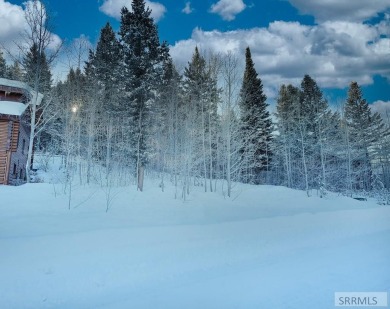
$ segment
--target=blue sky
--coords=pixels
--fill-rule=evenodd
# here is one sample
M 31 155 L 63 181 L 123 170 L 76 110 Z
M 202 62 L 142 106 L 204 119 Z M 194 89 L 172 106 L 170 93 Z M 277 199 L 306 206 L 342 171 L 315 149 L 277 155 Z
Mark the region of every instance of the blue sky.
M 390 0 L 261 0 L 205 0 L 199 1 L 165 0 L 147 1 L 158 24 L 160 40 L 167 40 L 171 46 L 171 54 L 179 67 L 186 66 L 196 45 L 205 52 L 211 51 L 223 54 L 229 50 L 243 61 L 245 47 L 250 46 L 257 71 L 262 79 L 268 96 L 272 100 L 276 96 L 279 86 L 284 83 L 290 83 L 298 85 L 304 74 L 309 74 L 317 80 L 331 104 L 338 104 L 345 98 L 348 85 L 353 79 L 362 85 L 365 97 L 375 108 L 382 109 L 390 105 Z M 101 29 L 108 20 L 117 31 L 119 24 L 118 20 L 120 8 L 124 5 L 131 5 L 131 0 L 45 0 L 53 18 L 53 31 L 58 41 L 62 40 L 69 49 L 81 36 L 93 46 L 97 40 Z M 12 33 L 22 27 L 21 16 L 25 0 L 0 0 L 0 25 L 0 39 L 5 46 L 12 37 Z M 63 67 L 55 69 L 59 75 L 67 70 Z

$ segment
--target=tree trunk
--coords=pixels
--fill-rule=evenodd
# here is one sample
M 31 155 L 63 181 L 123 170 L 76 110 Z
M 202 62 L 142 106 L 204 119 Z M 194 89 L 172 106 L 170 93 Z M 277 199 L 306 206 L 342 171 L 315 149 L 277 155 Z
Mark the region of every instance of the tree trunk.
M 138 169 L 138 188 L 141 192 L 143 191 L 144 177 L 144 166 L 142 165 L 140 165 Z

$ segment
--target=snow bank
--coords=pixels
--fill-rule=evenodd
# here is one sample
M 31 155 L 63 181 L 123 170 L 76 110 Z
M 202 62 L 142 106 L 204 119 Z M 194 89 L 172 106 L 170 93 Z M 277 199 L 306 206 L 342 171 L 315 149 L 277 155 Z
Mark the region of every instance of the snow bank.
M 187 202 L 173 199 L 174 188 L 167 186 L 164 194 L 158 187 L 158 180 L 147 182 L 143 193 L 137 192 L 134 187 L 115 188 L 116 198 L 106 214 L 105 191 L 97 186 L 78 186 L 74 188 L 70 211 L 68 207 L 69 200 L 61 184 L 30 184 L 17 187 L 0 186 L 0 308 L 334 308 L 334 292 L 353 291 L 390 291 L 390 207 L 377 205 L 372 201 L 362 202 L 332 194 L 325 199 L 314 196 L 309 198 L 302 192 L 281 187 L 237 185 L 234 199 L 226 199 L 219 193 L 203 193 L 201 188 L 194 191 Z

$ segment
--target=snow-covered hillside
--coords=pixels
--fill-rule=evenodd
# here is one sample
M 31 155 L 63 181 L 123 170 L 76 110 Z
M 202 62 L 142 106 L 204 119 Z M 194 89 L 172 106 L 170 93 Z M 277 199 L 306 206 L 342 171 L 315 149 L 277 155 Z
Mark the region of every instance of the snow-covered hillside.
M 235 189 L 235 199 L 225 199 L 220 192 L 210 193 L 194 190 L 187 202 L 173 199 L 173 188 L 168 186 L 162 193 L 157 181 L 147 181 L 144 192 L 137 192 L 134 187 L 117 189 L 110 210 L 106 213 L 105 192 L 98 187 L 74 187 L 70 210 L 68 210 L 68 195 L 62 194 L 62 185 L 42 184 L 29 184 L 18 187 L 0 186 L 0 308 L 300 308 L 334 308 L 334 292 L 351 291 L 390 291 L 390 207 L 377 205 L 374 201 L 362 202 L 331 194 L 324 199 L 314 196 L 308 198 L 305 193 L 281 187 L 238 185 Z

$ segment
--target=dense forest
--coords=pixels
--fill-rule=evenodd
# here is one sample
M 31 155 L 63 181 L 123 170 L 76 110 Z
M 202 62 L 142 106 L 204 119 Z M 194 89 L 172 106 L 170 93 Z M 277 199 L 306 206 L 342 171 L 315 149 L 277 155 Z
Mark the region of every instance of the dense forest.
M 29 50 L 21 61 L 8 65 L 0 52 L 0 77 L 25 81 L 35 90 L 45 94 L 44 104 L 32 107 L 25 120 L 32 128 L 34 151 L 52 155 L 61 155 L 68 182 L 77 181 L 84 184 L 97 182 L 106 187 L 134 184 L 142 191 L 144 176 L 152 173 L 160 175 L 162 191 L 168 181 L 176 187 L 176 198 L 186 199 L 193 186 L 203 186 L 205 193 L 220 190 L 230 198 L 235 183 L 283 185 L 323 196 L 328 190 L 350 195 L 354 192 L 381 194 L 385 199 L 390 186 L 390 153 L 389 130 L 378 113 L 372 113 L 359 85 L 351 80 L 345 103 L 339 111 L 333 111 L 315 80 L 309 75 L 303 75 L 301 85 L 282 85 L 276 99 L 276 115 L 271 115 L 261 79 L 256 71 L 249 47 L 241 53 L 245 60 L 245 68 L 241 71 L 238 58 L 231 53 L 222 55 L 208 54 L 196 48 L 183 71 L 178 71 L 169 53 L 169 44 L 160 40 L 157 27 L 143 0 L 133 0 L 132 9 L 123 8 L 121 12 L 120 28 L 117 34 L 108 22 L 102 29 L 96 48 L 90 51 L 88 59 L 83 67 L 71 68 L 65 81 L 53 84 L 50 68 L 51 59 L 47 54 L 48 39 L 44 37 L 32 37 Z M 45 14 L 41 7 L 29 13 Z

